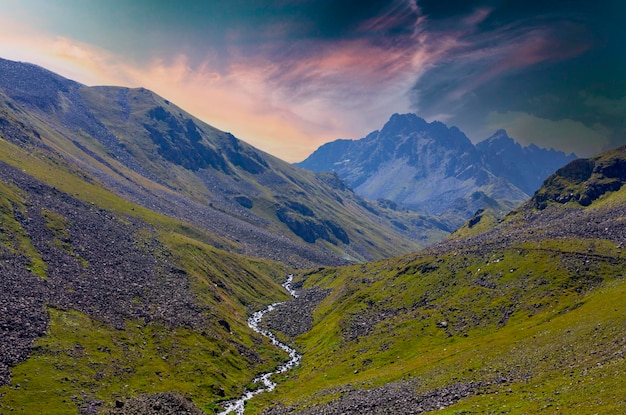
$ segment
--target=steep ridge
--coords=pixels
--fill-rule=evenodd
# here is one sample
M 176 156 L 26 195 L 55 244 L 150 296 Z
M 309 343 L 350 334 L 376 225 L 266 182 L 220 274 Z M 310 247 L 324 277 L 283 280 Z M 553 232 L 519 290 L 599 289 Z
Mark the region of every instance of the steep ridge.
M 444 241 L 419 253 L 357 266 L 316 270 L 296 276 L 296 286 L 307 289 L 326 290 L 327 295 L 312 311 L 313 320 L 310 332 L 294 334 L 292 341 L 303 354 L 302 366 L 279 384 L 274 396 L 262 397 L 265 414 L 344 414 L 423 413 L 448 408 L 442 413 L 622 413 L 626 408 L 626 306 L 622 300 L 626 294 L 626 193 L 624 169 L 626 146 L 591 158 L 573 161 L 548 178 L 534 197 L 489 229 Z M 280 317 L 286 335 L 291 332 L 288 318 Z
M 558 152 L 540 149 L 535 146 L 522 147 L 501 131 L 476 146 L 456 127 L 449 127 L 438 121 L 429 123 L 414 114 L 394 114 L 380 131 L 375 131 L 360 140 L 339 140 L 323 145 L 306 159 L 295 165 L 315 171 L 334 171 L 359 194 L 370 199 L 382 198 L 394 201 L 401 207 L 438 216 L 454 230 L 481 208 L 488 208 L 501 216 L 527 199 L 548 175 L 575 157 Z
M 574 154 L 567 155 L 553 149 L 548 150 L 540 148 L 533 144 L 523 147 L 508 136 L 505 130 L 499 130 L 491 136 L 482 142 L 477 143 L 475 147 L 481 154 L 488 169 L 496 176 L 503 177 L 529 195 L 531 195 L 540 188 L 544 180 L 558 169 L 577 158 Z
M 337 264 L 350 260 L 365 260 L 414 250 L 443 237 L 448 232 L 440 222 L 424 215 L 409 213 L 365 200 L 357 196 L 334 175 L 314 174 L 294 167 L 252 147 L 229 134 L 207 125 L 168 101 L 143 88 L 88 87 L 66 79 L 33 65 L 0 60 L 0 128 L 6 140 L 23 147 L 53 153 L 119 195 L 137 204 L 173 217 L 180 218 L 209 231 L 224 242 L 215 246 L 251 256 L 276 259 L 299 267 L 320 264 Z

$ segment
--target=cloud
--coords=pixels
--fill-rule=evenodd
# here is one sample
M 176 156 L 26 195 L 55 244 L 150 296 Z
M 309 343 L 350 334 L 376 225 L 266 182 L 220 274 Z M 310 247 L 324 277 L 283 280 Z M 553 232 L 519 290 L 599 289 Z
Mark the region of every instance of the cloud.
M 491 85 L 539 66 L 564 61 L 583 54 L 593 46 L 589 33 L 582 23 L 570 20 L 568 16 L 539 16 L 529 19 L 497 24 L 492 23 L 491 15 L 497 12 L 493 8 L 478 8 L 464 16 L 429 22 L 426 26 L 426 43 L 440 51 L 434 64 L 418 78 L 414 87 L 413 108 L 418 112 L 428 117 L 432 114 L 456 114 L 477 109 L 465 107 L 470 103 L 476 105 L 476 98 L 481 96 Z M 488 106 L 490 102 L 482 101 L 479 105 Z
M 585 93 L 581 94 L 581 98 L 587 107 L 600 113 L 607 117 L 617 117 L 621 119 L 624 127 L 626 127 L 626 97 L 616 98 L 612 99 L 604 96 L 598 96 Z
M 151 10 L 146 16 L 142 7 L 133 7 L 130 14 L 102 6 L 106 18 L 93 20 L 96 27 L 87 36 L 102 46 L 70 36 L 91 24 L 87 19 L 62 38 L 46 31 L 55 24 L 42 25 L 20 24 L 0 15 L 0 56 L 32 62 L 89 85 L 104 84 L 149 88 L 205 121 L 287 161 L 301 161 L 322 143 L 338 138 L 359 138 L 382 126 L 392 113 L 415 111 L 425 118 L 453 122 L 462 114 L 479 131 L 488 112 L 498 110 L 489 122 L 511 130 L 504 122 L 509 119 L 521 131 L 532 111 L 503 105 L 494 108 L 484 92 L 504 94 L 497 88 L 511 86 L 503 81 L 532 69 L 570 59 L 583 53 L 591 47 L 584 26 L 564 15 L 538 16 L 524 20 L 501 20 L 495 7 L 475 7 L 459 1 L 460 11 L 436 20 L 422 12 L 423 0 L 363 1 L 357 8 L 349 1 L 298 2 L 275 0 L 270 7 L 263 3 L 239 2 L 222 6 L 200 1 L 180 15 L 175 7 Z M 601 133 L 603 129 L 584 119 L 588 138 Z M 607 108 L 614 103 L 588 99 L 587 108 Z M 109 33 L 117 15 L 125 16 L 114 37 Z M 129 38 L 128 45 L 110 46 L 126 34 Z M 96 14 L 90 6 L 86 6 L 82 17 Z M 65 15 L 65 21 L 76 21 L 76 15 Z M 576 121 L 566 113 L 562 120 Z M 511 101 L 507 96 L 498 103 Z
M 532 143 L 541 147 L 552 148 L 567 152 L 573 152 L 580 157 L 587 157 L 609 149 L 611 145 L 610 141 L 611 131 L 604 126 L 599 124 L 588 126 L 578 121 L 570 119 L 551 120 L 537 117 L 528 113 L 511 111 L 503 113 L 495 112 L 490 113 L 487 118 L 488 128 L 494 131 L 498 129 L 506 129 L 509 135 L 522 144 L 526 145 Z
M 253 51 L 249 45 L 232 46 L 229 52 L 230 60 L 226 62 L 211 58 L 200 59 L 187 53 L 156 57 L 141 63 L 104 49 L 67 37 L 60 37 L 8 22 L 0 26 L 0 53 L 7 58 L 33 62 L 87 85 L 109 84 L 133 87 L 143 86 L 169 99 L 215 127 L 229 131 L 259 148 L 289 161 L 300 161 L 323 143 L 340 137 L 359 138 L 382 125 L 393 112 L 409 112 L 410 102 L 407 93 L 417 76 L 424 71 L 437 56 L 423 44 L 423 34 L 419 33 L 420 18 L 411 2 L 396 2 L 381 15 L 357 28 L 354 36 L 340 40 L 305 38 L 294 41 L 282 39 L 260 45 Z M 373 36 L 372 32 L 382 32 L 384 36 Z M 411 30 L 397 30 L 400 26 Z

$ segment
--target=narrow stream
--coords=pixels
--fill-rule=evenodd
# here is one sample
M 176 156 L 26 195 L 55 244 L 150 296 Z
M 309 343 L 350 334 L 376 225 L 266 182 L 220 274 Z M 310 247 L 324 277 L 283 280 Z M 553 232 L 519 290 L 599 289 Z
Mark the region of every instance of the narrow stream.
M 269 331 L 261 329 L 259 326 L 262 319 L 265 314 L 273 310 L 282 303 L 275 303 L 270 305 L 265 309 L 254 313 L 248 320 L 249 327 L 256 332 L 270 339 L 271 343 L 289 353 L 290 360 L 277 368 L 276 370 L 260 375 L 252 381 L 255 383 L 261 383 L 263 386 L 253 391 L 246 391 L 242 397 L 234 401 L 229 402 L 225 407 L 225 410 L 217 415 L 225 415 L 233 412 L 238 415 L 243 415 L 245 408 L 245 402 L 260 393 L 274 390 L 276 384 L 270 378 L 272 375 L 286 372 L 299 364 L 301 357 L 296 351 L 278 340 L 274 334 Z M 289 275 L 287 280 L 282 286 L 296 299 L 297 295 L 291 284 L 293 279 L 293 275 Z

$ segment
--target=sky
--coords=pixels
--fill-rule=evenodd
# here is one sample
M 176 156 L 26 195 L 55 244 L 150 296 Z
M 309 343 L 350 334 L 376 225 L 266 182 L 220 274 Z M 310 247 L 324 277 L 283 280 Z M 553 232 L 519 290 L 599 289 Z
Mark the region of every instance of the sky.
M 429 121 L 437 120 L 459 127 L 475 143 L 503 128 L 520 143 L 572 152 L 584 157 L 626 143 L 626 2 L 619 0 L 394 0 L 390 1 L 298 0 L 170 0 L 0 0 L 0 57 L 34 63 L 87 85 L 116 85 L 151 89 L 204 121 L 286 161 L 301 161 L 322 144 L 339 138 L 358 139 L 382 127 L 393 113 L 415 113 Z

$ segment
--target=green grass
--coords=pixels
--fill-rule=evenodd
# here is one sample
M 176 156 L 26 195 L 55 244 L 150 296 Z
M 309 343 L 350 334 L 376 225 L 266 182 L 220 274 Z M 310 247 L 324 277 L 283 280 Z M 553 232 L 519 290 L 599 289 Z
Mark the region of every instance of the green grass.
M 182 265 L 189 275 L 194 290 L 206 303 L 214 306 L 223 307 L 222 311 L 225 316 L 232 316 L 234 312 L 243 323 L 247 320 L 247 314 L 256 311 L 273 302 L 286 300 L 288 296 L 280 285 L 285 279 L 290 269 L 282 264 L 270 261 L 258 259 L 252 259 L 236 254 L 227 253 L 182 234 L 171 232 L 161 232 L 159 239 L 166 245 L 173 256 L 174 261 Z
M 620 413 L 623 403 L 625 377 L 623 358 L 607 361 L 616 353 L 623 353 L 626 346 L 626 303 L 618 300 L 626 294 L 626 255 L 612 243 L 600 240 L 553 240 L 531 245 L 521 244 L 485 257 L 452 254 L 441 257 L 416 255 L 414 259 L 394 259 L 358 266 L 327 270 L 306 276 L 306 286 L 332 288 L 332 293 L 316 308 L 314 329 L 296 339 L 297 348 L 304 354 L 302 365 L 283 378 L 275 393 L 254 398 L 259 409 L 273 401 L 304 406 L 323 403 L 338 396 L 332 391 L 345 386 L 367 388 L 395 381 L 419 379 L 421 392 L 461 382 L 476 381 L 490 382 L 502 377 L 510 380 L 510 384 L 489 386 L 482 394 L 463 401 L 456 410 L 471 413 L 500 413 L 500 405 L 511 405 L 517 400 L 522 400 L 513 413 L 560 413 L 556 408 L 573 408 L 562 413 Z M 387 312 L 387 316 L 372 327 L 370 332 L 353 341 L 345 337 L 346 329 L 355 318 Z M 600 382 L 592 388 L 597 403 L 585 403 L 580 395 L 592 382 Z M 572 371 L 576 374 L 597 372 L 597 376 L 582 374 L 577 385 L 569 386 Z M 521 399 L 528 391 L 537 391 L 534 402 Z M 551 403 L 552 391 L 558 391 L 558 405 Z M 446 329 L 436 326 L 442 320 L 449 324 Z
M 241 356 L 239 352 L 214 333 L 204 334 L 181 328 L 174 329 L 156 324 L 145 326 L 129 320 L 125 330 L 117 330 L 105 324 L 93 320 L 78 312 L 49 309 L 51 322 L 48 335 L 35 343 L 31 358 L 15 367 L 11 385 L 0 388 L 2 399 L 0 409 L 7 412 L 15 410 L 22 413 L 75 414 L 78 407 L 87 401 L 100 400 L 110 403 L 118 398 L 123 399 L 141 394 L 175 390 L 192 399 L 200 407 L 231 397 L 237 397 L 241 390 L 240 385 L 248 382 L 259 371 L 274 368 L 285 357 L 265 342 L 258 344 L 252 342 L 247 333 L 235 333 L 265 358 L 259 365 Z
M 0 138 L 0 159 L 6 162 L 43 182 L 85 202 L 93 204 L 122 216 L 128 216 L 137 218 L 155 227 L 185 234 L 205 242 L 228 249 L 235 249 L 238 245 L 225 239 L 201 230 L 183 221 L 171 218 L 125 200 L 107 189 L 78 169 L 69 165 L 64 161 L 51 153 L 36 149 L 25 150 Z
M 236 398 L 258 373 L 271 370 L 287 359 L 286 355 L 249 329 L 246 323 L 248 314 L 272 303 L 289 297 L 280 286 L 288 270 L 282 265 L 270 261 L 254 260 L 222 251 L 184 235 L 165 230 L 156 233 L 145 230 L 138 235 L 139 242 L 158 236 L 165 246 L 156 256 L 163 256 L 186 271 L 198 302 L 209 307 L 209 325 L 196 330 L 169 327 L 159 323 L 144 324 L 138 321 L 128 321 L 124 330 L 119 330 L 76 311 L 49 308 L 50 322 L 47 335 L 36 341 L 31 357 L 13 368 L 11 384 L 0 388 L 0 413 L 16 410 L 23 413 L 74 414 L 84 402 L 96 400 L 110 406 L 118 399 L 122 400 L 145 393 L 177 391 L 192 399 L 197 406 L 208 411 L 223 400 Z M 43 211 L 48 229 L 62 239 L 67 223 L 62 216 L 48 211 Z M 224 328 L 224 322 L 228 323 L 229 331 Z
M 9 253 L 15 255 L 25 255 L 30 261 L 29 270 L 43 279 L 47 279 L 47 266 L 40 254 L 32 244 L 30 239 L 27 233 L 16 218 L 16 212 L 26 217 L 26 210 L 24 204 L 24 198 L 19 189 L 15 188 L 4 183 L 0 183 L 0 246 L 8 250 Z
M 258 373 L 276 368 L 287 356 L 248 328 L 246 322 L 249 313 L 288 297 L 280 285 L 289 271 L 284 265 L 275 262 L 248 258 L 220 250 L 212 245 L 234 250 L 238 245 L 179 220 L 172 219 L 131 203 L 106 190 L 90 177 L 55 156 L 37 149 L 26 150 L 0 139 L 0 158 L 51 186 L 112 213 L 123 223 L 134 217 L 146 224 L 134 235 L 139 244 L 149 245 L 155 237 L 163 244 L 155 253 L 156 257 L 168 261 L 186 272 L 198 302 L 208 308 L 209 326 L 201 330 L 167 327 L 157 324 L 143 325 L 139 322 L 129 321 L 125 330 L 117 330 L 76 311 L 49 308 L 50 323 L 47 335 L 36 342 L 31 358 L 12 368 L 12 383 L 0 389 L 0 413 L 10 412 L 12 408 L 21 413 L 75 413 L 84 400 L 102 400 L 106 407 L 118 399 L 125 399 L 139 394 L 175 390 L 189 397 L 201 408 L 216 408 L 219 401 L 239 397 L 245 387 Z M 0 244 L 12 255 L 23 254 L 31 260 L 30 270 L 46 278 L 46 265 L 16 218 L 16 211 L 25 216 L 28 197 L 16 188 L 0 182 Z M 62 215 L 47 208 L 39 212 L 54 246 L 74 255 L 75 250 L 67 230 L 73 225 Z M 224 324 L 228 324 L 230 332 L 225 331 Z

